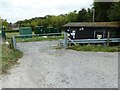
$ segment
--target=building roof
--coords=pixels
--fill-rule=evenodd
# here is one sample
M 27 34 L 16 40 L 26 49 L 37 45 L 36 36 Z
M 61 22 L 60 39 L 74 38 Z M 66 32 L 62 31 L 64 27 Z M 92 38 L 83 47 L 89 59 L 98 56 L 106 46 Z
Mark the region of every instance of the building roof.
M 71 22 L 73 23 L 68 23 L 62 26 L 67 27 L 120 27 L 120 22 Z

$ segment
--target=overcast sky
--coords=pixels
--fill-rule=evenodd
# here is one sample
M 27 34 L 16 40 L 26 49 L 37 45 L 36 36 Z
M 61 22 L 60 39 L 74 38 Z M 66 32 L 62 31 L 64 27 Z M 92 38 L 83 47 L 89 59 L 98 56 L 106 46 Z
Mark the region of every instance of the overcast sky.
M 38 17 L 48 15 L 58 15 L 67 13 L 71 11 L 77 10 L 78 11 L 82 9 L 80 8 L 86 8 L 90 7 L 91 4 L 92 6 L 93 0 L 0 0 L 0 15 L 3 19 L 7 19 L 9 23 L 10 22 L 15 22 L 19 20 L 29 19 L 34 17 Z

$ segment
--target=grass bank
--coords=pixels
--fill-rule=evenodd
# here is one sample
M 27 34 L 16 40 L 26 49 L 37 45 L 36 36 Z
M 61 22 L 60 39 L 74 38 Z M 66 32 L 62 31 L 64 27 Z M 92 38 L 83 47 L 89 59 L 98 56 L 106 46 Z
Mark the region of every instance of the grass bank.
M 78 45 L 74 46 L 69 46 L 68 49 L 70 49 L 78 51 L 86 51 L 99 52 L 119 52 L 120 50 L 120 46 L 112 46 L 106 47 L 108 46 L 104 47 L 106 46 L 100 46 L 88 45 L 90 46 L 85 45 L 83 46 Z
M 17 64 L 18 59 L 22 57 L 23 55 L 24 54 L 20 51 L 11 49 L 6 45 L 2 45 L 2 74 L 3 74 L 7 73 L 8 69 L 15 64 Z

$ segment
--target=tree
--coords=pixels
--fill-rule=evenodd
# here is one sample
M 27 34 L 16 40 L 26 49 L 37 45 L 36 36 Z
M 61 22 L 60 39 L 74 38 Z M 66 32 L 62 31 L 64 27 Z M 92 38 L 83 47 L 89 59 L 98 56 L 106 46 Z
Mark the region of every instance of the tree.
M 93 18 L 93 10 L 89 8 L 88 8 L 86 13 L 84 17 L 84 21 L 88 22 L 92 22 Z
M 111 21 L 120 21 L 120 2 L 116 2 L 112 5 L 114 6 L 111 6 L 111 8 L 108 12 L 108 17 L 109 17 Z
M 9 22 L 8 24 L 7 19 L 5 19 L 4 21 L 3 19 L 3 24 L 2 22 L 3 26 L 8 27 Z
M 109 21 L 110 21 L 108 16 L 108 12 L 110 9 L 112 5 L 112 2 L 94 2 L 93 6 L 94 4 L 95 14 L 95 21 L 102 21 L 100 22 L 106 21 L 104 22 Z
M 2 18 L 0 16 L 0 29 L 2 26 Z
M 76 22 L 77 20 L 77 15 L 78 15 L 76 10 L 72 12 L 71 12 L 66 16 L 68 17 L 66 17 L 68 22 Z
M 35 21 L 31 21 L 31 26 L 33 30 L 34 30 L 37 25 L 37 22 Z
M 83 8 L 83 9 L 78 12 L 77 22 L 78 20 L 78 22 L 82 22 L 86 21 L 86 16 L 85 16 L 87 12 L 86 9 Z

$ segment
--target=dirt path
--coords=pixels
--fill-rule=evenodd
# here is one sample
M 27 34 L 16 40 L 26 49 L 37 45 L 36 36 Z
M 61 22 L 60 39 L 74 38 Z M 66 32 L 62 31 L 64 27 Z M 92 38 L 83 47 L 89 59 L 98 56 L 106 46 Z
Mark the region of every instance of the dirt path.
M 43 42 L 35 42 L 19 43 L 18 45 L 20 50 L 24 51 L 24 55 L 22 59 L 20 59 L 20 64 L 15 66 L 14 68 L 10 70 L 10 74 L 5 76 L 4 75 L 2 80 L 3 82 L 2 87 L 7 88 L 53 88 L 51 87 L 64 88 L 66 87 L 71 88 L 117 88 L 118 86 L 118 53 L 114 53 L 92 52 L 79 52 L 71 50 L 57 50 L 52 47 L 58 43 L 55 41 L 45 41 Z

